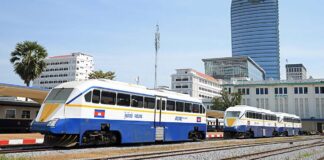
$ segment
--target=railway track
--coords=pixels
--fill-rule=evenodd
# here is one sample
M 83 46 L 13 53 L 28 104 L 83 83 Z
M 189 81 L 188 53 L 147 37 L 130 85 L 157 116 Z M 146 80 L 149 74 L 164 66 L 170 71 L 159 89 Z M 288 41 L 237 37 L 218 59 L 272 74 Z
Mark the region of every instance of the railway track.
M 108 159 L 143 159 L 162 158 L 166 157 L 175 156 L 185 155 L 198 153 L 209 152 L 226 150 L 231 149 L 236 149 L 240 148 L 249 147 L 263 146 L 275 144 L 281 144 L 298 142 L 316 140 L 320 139 L 322 142 L 323 138 L 322 137 L 316 138 L 294 140 L 288 139 L 290 140 L 284 140 L 272 142 L 266 141 L 268 142 L 257 142 L 245 144 L 237 145 L 221 146 L 211 147 L 199 148 L 185 149 L 159 152 L 141 153 L 132 154 L 126 155 L 95 158 L 95 160 Z M 31 146 L 16 146 L 10 147 L 0 148 L 0 154 L 16 153 L 29 152 L 34 152 L 45 151 L 58 150 L 58 148 L 48 147 L 50 146 L 38 145 L 35 145 Z M 259 156 L 260 157 L 261 155 L 266 156 L 261 153 L 255 153 L 254 157 L 255 156 Z M 240 159 L 243 157 L 241 156 L 239 157 L 232 157 L 229 159 Z M 322 144 L 312 144 L 315 145 L 319 145 L 323 146 L 324 142 L 320 143 Z M 300 148 L 294 147 L 295 151 L 296 150 L 302 149 Z M 242 155 L 248 157 L 252 156 L 254 155 Z M 68 150 L 66 149 L 65 149 L 59 148 L 61 150 Z M 71 149 L 78 149 L 76 148 L 68 148 Z M 289 153 L 288 149 L 286 152 Z M 280 154 L 284 153 L 285 152 L 281 152 Z M 306 146 L 309 147 L 313 147 L 311 146 Z M 269 152 L 268 150 L 267 153 Z
M 143 159 L 163 158 L 173 156 L 178 156 L 192 154 L 207 152 L 219 151 L 231 149 L 235 149 L 247 147 L 253 147 L 270 145 L 275 144 L 281 144 L 299 142 L 321 139 L 321 140 L 324 138 L 312 138 L 314 139 L 300 140 L 279 141 L 275 142 L 262 142 L 246 144 L 238 145 L 223 146 L 215 147 L 194 148 L 190 149 L 185 149 L 169 151 L 156 152 L 132 154 L 119 156 L 102 157 L 91 159 L 93 160 L 114 159 L 132 160 Z M 243 157 L 239 156 L 241 157 L 233 157 L 227 159 L 240 159 Z M 314 145 L 324 145 L 324 141 L 320 144 L 311 144 Z M 283 153 L 278 153 L 281 154 Z
M 221 159 L 224 160 L 228 160 L 245 159 L 250 159 L 252 160 L 261 159 L 278 155 L 292 152 L 304 149 L 306 149 L 320 146 L 324 146 L 324 142 L 316 142 L 316 143 L 301 145 L 294 146 L 287 148 L 283 148 L 271 150 L 269 150 L 261 152 L 254 153 L 242 155 Z
M 49 146 L 39 145 L 34 145 L 32 146 L 13 146 L 0 148 L 0 154 L 16 153 L 29 152 L 46 151 L 54 150 L 54 148 Z

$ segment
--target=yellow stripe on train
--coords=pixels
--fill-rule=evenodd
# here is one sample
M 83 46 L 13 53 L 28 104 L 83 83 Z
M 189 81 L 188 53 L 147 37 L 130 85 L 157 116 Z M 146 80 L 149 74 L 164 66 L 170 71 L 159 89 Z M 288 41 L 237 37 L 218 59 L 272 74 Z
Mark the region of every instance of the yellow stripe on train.
M 142 112 L 147 113 L 154 113 L 154 110 L 134 109 L 136 108 L 125 108 L 109 106 L 90 105 L 74 104 L 67 104 L 64 106 L 69 107 L 73 107 L 88 108 L 105 109 L 113 110 L 128 111 Z M 196 116 L 205 117 L 205 115 L 203 114 L 184 113 L 175 113 L 171 111 L 172 112 L 166 111 L 162 111 L 163 114 L 169 114 L 183 116 Z

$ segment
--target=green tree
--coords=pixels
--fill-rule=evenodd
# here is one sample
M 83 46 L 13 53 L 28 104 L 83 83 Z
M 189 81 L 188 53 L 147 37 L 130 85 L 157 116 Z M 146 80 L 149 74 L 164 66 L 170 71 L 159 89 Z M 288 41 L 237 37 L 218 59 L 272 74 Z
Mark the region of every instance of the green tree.
M 106 79 L 115 80 L 113 79 L 117 76 L 115 76 L 115 72 L 107 71 L 109 72 L 104 72 L 101 70 L 97 71 L 95 71 L 89 74 L 89 79 Z
M 17 73 L 27 86 L 30 86 L 30 82 L 40 76 L 40 75 L 46 67 L 46 62 L 45 64 L 44 60 L 47 56 L 48 55 L 46 49 L 34 41 L 25 41 L 23 42 L 17 43 L 15 49 L 11 54 L 10 62 L 13 64 L 15 72 Z
M 241 99 L 242 97 L 240 93 L 233 93 L 229 94 L 227 91 L 223 90 L 221 92 L 221 97 L 214 97 L 212 101 L 213 104 L 212 109 L 217 110 L 225 111 L 227 108 L 232 106 L 239 105 L 241 103 Z

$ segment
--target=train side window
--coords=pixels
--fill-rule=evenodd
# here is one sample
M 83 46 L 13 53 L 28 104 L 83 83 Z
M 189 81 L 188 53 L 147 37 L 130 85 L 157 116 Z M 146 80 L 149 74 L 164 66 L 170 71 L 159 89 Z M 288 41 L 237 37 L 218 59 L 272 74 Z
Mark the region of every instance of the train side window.
M 184 103 L 182 102 L 176 102 L 176 111 L 183 112 L 184 110 Z
M 92 102 L 95 103 L 99 103 L 100 101 L 100 90 L 93 90 L 92 98 Z
M 152 98 L 145 97 L 144 100 L 144 108 L 154 109 L 155 107 L 155 100 L 156 99 Z
M 162 100 L 162 110 L 165 110 L 166 106 L 166 101 L 164 100 Z
M 200 113 L 202 114 L 204 112 L 203 109 L 204 108 L 201 104 L 200 107 Z
M 30 117 L 30 111 L 26 110 L 23 110 L 21 116 L 21 118 L 25 119 L 29 119 Z
M 174 111 L 175 109 L 175 103 L 176 102 L 172 101 L 167 100 L 167 108 L 166 109 L 170 111 Z
M 84 97 L 86 102 L 91 102 L 92 91 L 88 91 L 90 92 L 86 93 Z
M 106 104 L 115 105 L 116 103 L 116 93 L 104 91 L 102 91 L 101 94 L 101 102 L 102 104 Z
M 185 103 L 185 112 L 191 113 L 192 111 L 192 104 L 190 103 Z
M 143 108 L 144 100 L 145 99 L 141 96 L 132 95 L 132 100 L 131 105 L 132 107 Z
M 8 109 L 7 111 L 6 109 L 5 116 L 7 118 L 15 118 L 16 116 L 16 110 L 12 109 Z
M 199 105 L 197 104 L 193 104 L 193 113 L 199 113 Z
M 128 94 L 118 93 L 117 96 L 117 105 L 124 106 L 130 106 L 130 95 Z

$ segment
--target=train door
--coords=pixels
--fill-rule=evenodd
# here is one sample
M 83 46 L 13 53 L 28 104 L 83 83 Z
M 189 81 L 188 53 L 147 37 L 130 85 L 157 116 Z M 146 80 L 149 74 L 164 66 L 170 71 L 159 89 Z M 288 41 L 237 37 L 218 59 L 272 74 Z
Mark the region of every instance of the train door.
M 265 124 L 266 116 L 268 115 L 263 114 L 261 115 L 262 119 L 262 136 L 265 137 L 266 135 L 266 122 Z
M 166 98 L 157 96 L 156 99 L 156 105 L 154 113 L 154 119 L 155 135 L 155 140 L 158 141 L 163 141 L 164 139 L 164 126 L 162 122 L 162 111 L 166 110 L 165 109 L 166 103 Z

